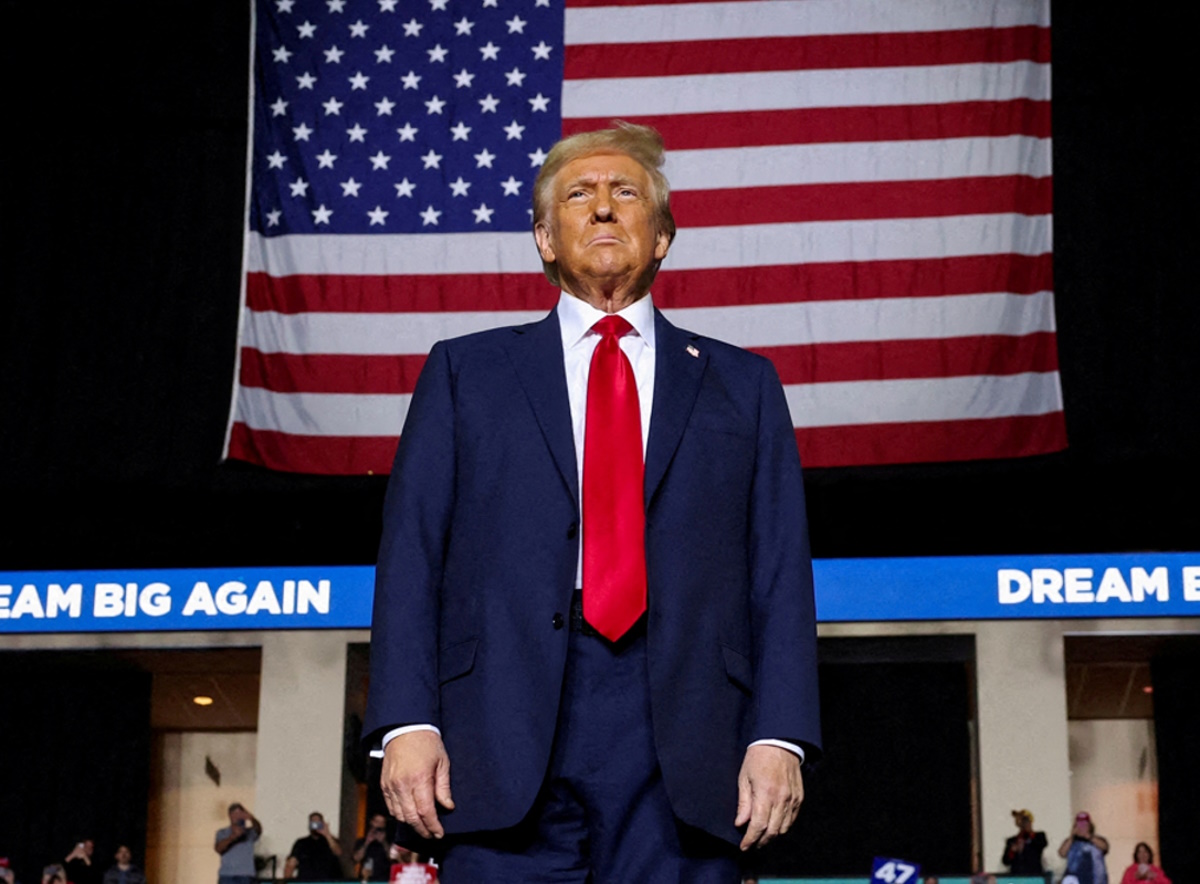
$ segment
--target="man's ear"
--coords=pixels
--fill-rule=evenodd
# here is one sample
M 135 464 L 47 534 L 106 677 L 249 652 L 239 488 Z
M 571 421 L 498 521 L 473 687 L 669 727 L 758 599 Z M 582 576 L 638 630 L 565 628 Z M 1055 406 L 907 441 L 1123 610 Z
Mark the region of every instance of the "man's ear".
M 537 246 L 542 259 L 546 263 L 554 263 L 556 259 L 554 250 L 551 242 L 551 238 L 545 222 L 538 222 L 534 228 L 534 235 Z
M 671 240 L 669 236 L 665 233 L 658 233 L 656 237 L 656 243 L 654 253 L 654 257 L 660 261 L 664 259 L 668 252 Z

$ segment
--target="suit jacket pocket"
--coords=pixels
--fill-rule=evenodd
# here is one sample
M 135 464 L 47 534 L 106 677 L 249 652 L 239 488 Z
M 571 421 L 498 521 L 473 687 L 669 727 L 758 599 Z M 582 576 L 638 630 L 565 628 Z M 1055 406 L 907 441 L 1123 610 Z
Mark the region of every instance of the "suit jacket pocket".
M 745 655 L 725 645 L 721 646 L 726 672 L 730 680 L 748 694 L 753 694 L 753 674 L 751 662 Z
M 474 668 L 478 639 L 473 638 L 439 649 L 439 684 L 443 684 L 467 674 Z

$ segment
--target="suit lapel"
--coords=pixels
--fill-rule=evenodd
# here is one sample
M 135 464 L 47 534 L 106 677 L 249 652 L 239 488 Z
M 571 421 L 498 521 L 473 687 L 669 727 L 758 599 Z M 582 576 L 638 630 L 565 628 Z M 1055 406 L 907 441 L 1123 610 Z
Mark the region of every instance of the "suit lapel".
M 565 374 L 561 334 L 556 312 L 552 311 L 545 319 L 530 325 L 515 327 L 507 347 L 518 377 L 558 469 L 577 506 L 579 505 L 578 475 Z
M 655 310 L 656 353 L 653 407 L 646 455 L 644 496 L 648 508 L 675 453 L 692 410 L 708 360 L 708 355 L 694 344 L 698 336 L 682 331 L 666 320 L 662 313 Z

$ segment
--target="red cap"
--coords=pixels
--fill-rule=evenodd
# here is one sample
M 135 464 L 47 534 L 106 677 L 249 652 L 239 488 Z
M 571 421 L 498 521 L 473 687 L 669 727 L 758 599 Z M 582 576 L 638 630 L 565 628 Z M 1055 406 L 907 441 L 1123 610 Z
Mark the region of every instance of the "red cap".
M 1086 812 L 1080 811 L 1076 816 L 1076 821 L 1090 821 L 1090 815 Z

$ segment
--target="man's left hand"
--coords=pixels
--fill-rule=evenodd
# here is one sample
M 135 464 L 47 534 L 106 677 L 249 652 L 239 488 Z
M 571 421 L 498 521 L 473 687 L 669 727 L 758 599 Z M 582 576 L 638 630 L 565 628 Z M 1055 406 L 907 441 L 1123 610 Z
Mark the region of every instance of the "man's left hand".
M 740 847 L 744 851 L 753 846 L 763 846 L 779 835 L 787 832 L 795 820 L 803 800 L 804 792 L 800 761 L 796 754 L 780 747 L 768 745 L 752 745 L 747 749 L 738 779 L 739 795 L 735 826 L 748 825 Z

